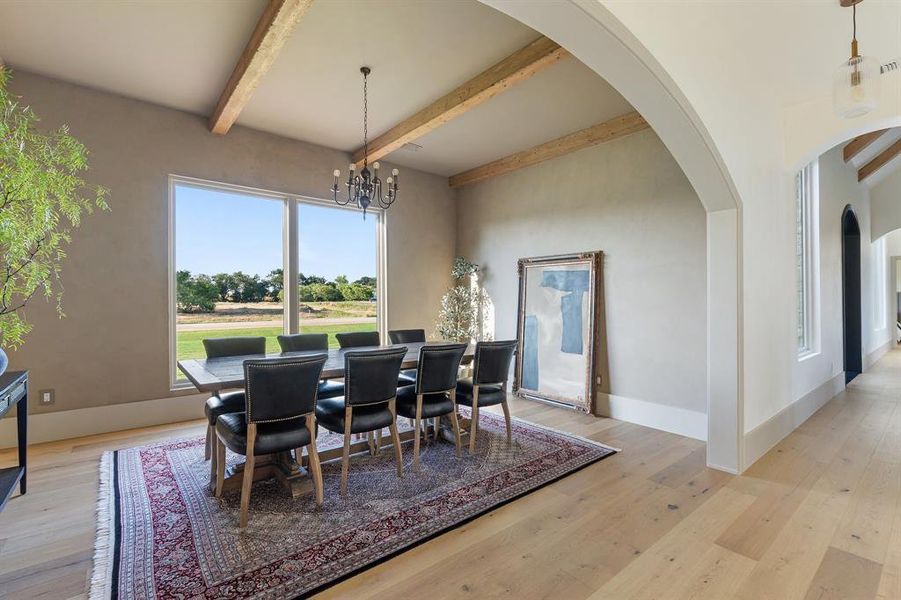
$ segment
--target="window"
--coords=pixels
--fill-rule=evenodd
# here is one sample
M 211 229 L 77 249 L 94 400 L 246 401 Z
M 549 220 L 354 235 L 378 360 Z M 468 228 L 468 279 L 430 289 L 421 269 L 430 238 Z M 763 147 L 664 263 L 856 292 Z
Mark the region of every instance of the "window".
M 178 360 L 204 357 L 203 339 L 212 337 L 265 336 L 267 353 L 279 352 L 276 336 L 284 333 L 311 332 L 328 333 L 331 347 L 338 346 L 334 334 L 343 331 L 380 330 L 384 305 L 382 262 L 384 242 L 384 215 L 379 211 L 368 211 L 365 222 L 360 212 L 322 201 L 173 176 L 170 180 L 170 384 L 176 388 L 187 384 L 176 365 Z
M 800 171 L 796 177 L 796 258 L 798 303 L 797 314 L 797 343 L 799 355 L 806 356 L 816 352 L 817 287 L 818 205 L 818 162 L 813 162 Z
M 883 236 L 871 244 L 871 261 L 873 288 L 873 324 L 874 330 L 881 330 L 886 327 L 887 315 L 886 299 L 887 289 L 887 263 L 885 237 Z

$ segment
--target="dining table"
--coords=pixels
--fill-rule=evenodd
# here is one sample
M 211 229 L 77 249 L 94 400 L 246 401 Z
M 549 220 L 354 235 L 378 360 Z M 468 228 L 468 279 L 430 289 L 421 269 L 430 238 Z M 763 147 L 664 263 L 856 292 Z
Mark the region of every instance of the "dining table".
M 249 359 L 272 358 L 272 359 L 322 354 L 326 351 L 302 351 L 209 358 L 185 359 L 176 361 L 178 368 L 199 391 L 214 394 L 231 389 L 244 388 L 244 375 L 243 362 Z M 294 498 L 310 492 L 312 488 L 307 473 L 308 456 L 296 457 L 289 451 L 256 457 L 255 463 L 254 481 L 275 477 Z M 395 345 L 329 349 L 321 375 L 321 379 L 339 379 L 345 376 L 345 353 L 405 346 L 407 350 L 400 369 L 414 369 L 418 366 L 420 350 L 425 346 L 441 345 L 441 342 L 414 342 Z M 240 489 L 244 463 L 237 463 L 226 468 L 224 489 Z M 381 450 L 381 439 L 370 437 L 353 442 L 350 449 L 351 453 L 367 451 L 373 454 Z M 320 462 L 341 458 L 342 445 L 333 448 L 323 447 L 319 452 Z M 400 430 L 401 442 L 413 439 L 414 431 L 411 426 Z M 467 362 L 474 358 L 475 344 L 469 344 L 462 359 Z M 434 437 L 438 439 L 437 424 L 432 425 Z

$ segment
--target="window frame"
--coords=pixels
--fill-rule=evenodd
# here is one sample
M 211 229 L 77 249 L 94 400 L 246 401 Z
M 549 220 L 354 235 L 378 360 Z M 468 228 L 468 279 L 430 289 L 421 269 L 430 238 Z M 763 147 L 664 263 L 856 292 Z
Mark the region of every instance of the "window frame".
M 356 207 L 336 205 L 333 200 L 226 183 L 175 174 L 168 174 L 168 283 L 169 387 L 172 392 L 194 388 L 188 379 L 180 379 L 177 365 L 176 250 L 176 189 L 179 185 L 230 193 L 234 193 L 283 202 L 282 233 L 282 264 L 284 279 L 283 326 L 286 334 L 298 333 L 300 325 L 297 289 L 299 270 L 299 205 L 303 203 L 338 209 L 359 212 Z M 378 207 L 369 207 L 366 218 L 376 218 L 376 324 L 380 337 L 384 338 L 387 326 L 387 212 Z
M 797 333 L 796 337 L 798 360 L 804 360 L 820 353 L 820 315 L 819 298 L 820 294 L 819 271 L 819 176 L 818 161 L 814 160 L 795 175 L 796 259 L 796 268 L 801 271 L 796 280 L 798 285 L 796 318 Z

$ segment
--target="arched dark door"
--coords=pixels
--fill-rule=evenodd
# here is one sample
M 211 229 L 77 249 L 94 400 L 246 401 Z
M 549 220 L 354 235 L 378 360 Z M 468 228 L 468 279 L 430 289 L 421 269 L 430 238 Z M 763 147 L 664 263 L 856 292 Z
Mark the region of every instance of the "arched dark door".
M 842 217 L 842 263 L 843 311 L 844 368 L 846 384 L 862 372 L 862 329 L 861 306 L 861 247 L 859 223 L 850 205 L 844 209 Z

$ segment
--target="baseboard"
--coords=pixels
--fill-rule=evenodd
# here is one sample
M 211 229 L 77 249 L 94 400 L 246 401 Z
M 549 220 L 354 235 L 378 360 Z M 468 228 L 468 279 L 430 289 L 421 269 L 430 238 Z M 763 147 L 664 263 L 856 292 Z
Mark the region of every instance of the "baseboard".
M 600 393 L 597 400 L 597 412 L 601 415 L 684 436 L 703 441 L 707 440 L 707 415 L 704 413 L 611 394 Z
M 864 370 L 866 371 L 886 354 L 894 345 L 894 340 L 889 340 L 889 341 L 864 357 Z
M 749 467 L 778 443 L 803 423 L 818 410 L 845 388 L 845 375 L 843 371 L 783 409 L 766 421 L 745 434 L 744 445 L 745 468 Z
M 202 418 L 204 402 L 208 395 L 202 394 L 195 394 L 167 398 L 104 406 L 29 415 L 28 438 L 29 443 L 40 443 L 156 425 L 172 423 Z M 16 446 L 16 418 L 0 419 L 0 449 Z

